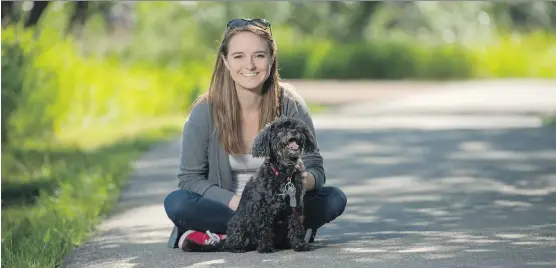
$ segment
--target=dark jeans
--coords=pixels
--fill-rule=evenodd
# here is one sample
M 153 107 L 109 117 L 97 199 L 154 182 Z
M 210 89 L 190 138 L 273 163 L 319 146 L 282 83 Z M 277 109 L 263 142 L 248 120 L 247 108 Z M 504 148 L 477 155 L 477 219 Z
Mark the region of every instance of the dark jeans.
M 235 212 L 226 205 L 203 197 L 196 193 L 183 190 L 176 190 L 168 195 L 164 201 L 164 206 L 168 216 L 178 228 L 180 232 L 178 236 L 186 230 L 210 231 L 214 233 L 225 234 L 227 229 L 227 223 Z M 347 202 L 346 195 L 339 188 L 333 187 L 323 187 L 319 191 L 315 190 L 307 192 L 304 198 L 305 217 L 304 226 L 306 229 L 311 228 L 315 230 L 330 222 L 342 214 L 346 206 Z M 176 241 L 168 241 L 175 246 Z

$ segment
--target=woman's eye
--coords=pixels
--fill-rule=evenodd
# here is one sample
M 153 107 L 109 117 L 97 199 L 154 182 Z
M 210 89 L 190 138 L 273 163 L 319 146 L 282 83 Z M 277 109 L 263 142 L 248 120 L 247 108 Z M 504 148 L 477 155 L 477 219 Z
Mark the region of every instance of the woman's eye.
M 243 56 L 238 55 L 233 57 L 236 59 L 239 59 Z
M 256 56 L 259 58 L 263 58 L 266 56 L 263 54 L 261 54 Z

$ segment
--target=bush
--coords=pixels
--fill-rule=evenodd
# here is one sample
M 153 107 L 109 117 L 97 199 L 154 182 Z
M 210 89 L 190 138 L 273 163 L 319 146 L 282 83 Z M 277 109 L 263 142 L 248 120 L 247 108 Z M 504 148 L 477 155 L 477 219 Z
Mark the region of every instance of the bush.
M 278 67 L 281 78 L 297 79 L 305 78 L 306 67 L 310 56 L 310 52 L 303 48 L 299 47 L 300 48 L 294 48 L 282 50 L 278 51 Z
M 473 76 L 480 78 L 503 78 L 510 77 L 527 78 L 531 77 L 542 78 L 556 78 L 556 40 L 556 36 L 550 33 L 538 32 L 525 35 L 515 34 L 501 34 L 494 42 L 484 45 L 477 45 L 469 48 L 470 53 L 473 61 Z
M 163 68 L 143 62 L 124 63 L 114 56 L 105 59 L 82 55 L 70 39 L 61 39 L 56 32 L 45 31 L 36 36 L 19 28 L 13 27 L 2 30 L 2 137 L 11 138 L 2 146 L 2 267 L 59 267 L 63 258 L 73 247 L 82 243 L 102 217 L 111 210 L 130 174 L 132 161 L 153 144 L 177 135 L 196 92 L 206 87 L 209 76 L 204 63 L 190 62 L 178 69 Z
M 1 94 L 1 140 L 3 144 L 9 141 L 8 132 L 9 123 L 13 114 L 17 109 L 22 94 L 23 84 L 23 74 L 20 69 L 24 69 L 24 57 L 22 49 L 16 43 L 8 42 L 3 42 L 2 45 L 1 66 L 1 70 L 3 77 L 1 84 L 2 91 Z
M 552 44 L 556 43 L 556 37 L 546 34 L 537 33 L 518 37 L 502 34 L 499 40 L 493 43 L 475 44 L 468 46 L 461 44 L 443 44 L 431 45 L 419 42 L 386 40 L 375 40 L 371 42 L 346 43 L 333 43 L 329 41 L 310 40 L 297 45 L 292 45 L 279 51 L 279 63 L 281 67 L 281 76 L 285 78 L 338 79 L 411 79 L 437 80 L 478 78 L 531 77 L 552 78 L 556 77 L 556 50 Z
M 429 47 L 422 45 L 410 45 L 400 42 L 378 41 L 370 43 L 358 43 L 342 44 L 326 42 L 317 42 L 297 48 L 280 51 L 279 63 L 282 67 L 281 76 L 285 78 L 340 79 L 439 79 L 462 78 L 468 77 L 471 70 L 470 61 L 462 48 L 455 46 L 443 46 L 439 48 Z
M 17 109 L 12 108 L 9 123 L 10 135 L 24 139 L 46 139 L 55 138 L 69 131 L 98 128 L 115 123 L 125 124 L 159 116 L 179 113 L 184 114 L 193 97 L 192 93 L 208 86 L 209 70 L 203 62 L 189 62 L 180 68 L 164 68 L 145 63 L 122 63 L 115 57 L 105 59 L 84 56 L 79 53 L 70 39 L 59 39 L 55 33 L 46 31 L 36 38 L 29 38 L 30 33 L 23 34 L 14 28 L 9 28 L 2 32 L 2 61 L 14 62 L 19 56 L 25 64 L 7 64 L 7 71 L 14 73 L 14 78 L 7 82 L 6 88 L 3 81 L 3 95 L 21 96 L 10 102 L 18 105 Z M 18 48 L 23 52 L 21 56 L 17 55 Z

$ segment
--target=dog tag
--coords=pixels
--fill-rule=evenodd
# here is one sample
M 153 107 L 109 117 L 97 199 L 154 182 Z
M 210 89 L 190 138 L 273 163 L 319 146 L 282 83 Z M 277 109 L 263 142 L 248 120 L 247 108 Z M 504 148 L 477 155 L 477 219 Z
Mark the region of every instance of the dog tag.
M 298 205 L 296 203 L 296 199 L 295 195 L 291 195 L 289 196 L 290 198 L 290 207 L 294 208 Z
M 296 201 L 296 190 L 294 185 L 290 182 L 291 183 L 286 184 L 286 194 L 289 196 L 290 204 L 291 207 L 295 207 L 297 206 Z

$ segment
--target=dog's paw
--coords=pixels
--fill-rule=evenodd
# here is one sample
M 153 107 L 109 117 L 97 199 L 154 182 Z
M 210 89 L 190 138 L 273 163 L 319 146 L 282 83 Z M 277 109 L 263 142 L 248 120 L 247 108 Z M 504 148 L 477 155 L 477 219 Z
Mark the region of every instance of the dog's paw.
M 257 252 L 260 253 L 273 253 L 275 251 L 273 247 L 269 246 L 263 246 L 265 247 L 261 247 L 257 249 Z
M 243 248 L 231 248 L 227 250 L 230 252 L 233 253 L 244 253 L 247 251 Z
M 305 243 L 301 243 L 293 246 L 293 250 L 297 252 L 302 252 L 311 251 L 312 249 L 312 248 L 309 244 Z
M 246 252 L 246 249 L 240 245 L 233 243 L 235 244 L 230 244 L 229 241 L 226 240 L 224 241 L 229 243 L 224 243 L 224 245 L 222 247 L 222 251 L 224 251 L 234 253 L 242 253 Z

